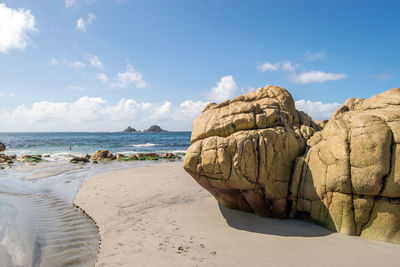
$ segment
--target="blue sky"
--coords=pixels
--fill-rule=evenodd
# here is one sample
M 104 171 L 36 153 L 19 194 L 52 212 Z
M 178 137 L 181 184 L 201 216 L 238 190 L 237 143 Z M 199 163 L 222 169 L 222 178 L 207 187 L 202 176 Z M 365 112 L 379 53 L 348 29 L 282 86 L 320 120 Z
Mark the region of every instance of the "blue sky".
M 366 98 L 400 85 L 400 1 L 232 1 L 212 0 L 193 1 L 187 0 L 174 1 L 90 0 L 16 0 L 0 1 L 0 122 L 0 131 L 118 131 L 129 125 L 142 130 L 154 123 L 171 130 L 190 130 L 192 121 L 208 101 L 220 101 L 269 84 L 277 85 L 288 89 L 295 99 L 298 109 L 303 109 L 316 119 L 328 118 L 334 109 L 350 97 Z

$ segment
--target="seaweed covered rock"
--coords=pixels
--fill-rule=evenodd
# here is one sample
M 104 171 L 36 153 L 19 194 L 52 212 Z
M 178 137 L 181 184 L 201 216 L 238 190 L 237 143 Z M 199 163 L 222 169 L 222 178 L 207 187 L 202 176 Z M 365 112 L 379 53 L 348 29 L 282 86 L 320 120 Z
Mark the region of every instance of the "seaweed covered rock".
M 70 161 L 70 163 L 84 163 L 89 162 L 89 159 L 86 157 L 73 157 Z
M 7 155 L 5 154 L 0 154 L 0 164 L 3 163 L 13 163 L 13 160 L 16 158 Z
M 42 156 L 40 155 L 21 155 L 23 156 L 19 156 L 17 159 L 18 162 L 23 162 L 36 163 L 42 161 Z
M 187 152 L 184 163 L 184 168 L 198 183 L 209 191 L 220 202 L 229 207 L 254 212 L 263 216 L 285 218 L 288 214 L 288 196 L 292 167 L 297 157 L 303 154 L 305 149 L 307 140 L 322 127 L 314 123 L 308 115 L 295 109 L 295 104 L 289 92 L 282 88 L 274 86 L 268 86 L 219 104 L 211 103 L 207 105 L 200 116 L 194 121 L 191 139 L 191 145 Z
M 365 100 L 350 98 L 335 112 L 322 131 L 315 134 L 308 142 L 309 148 L 304 156 L 298 158 L 292 175 L 291 194 L 290 199 L 292 203 L 291 217 L 306 217 L 337 232 L 365 237 L 389 242 L 400 243 L 400 88 L 395 88 Z

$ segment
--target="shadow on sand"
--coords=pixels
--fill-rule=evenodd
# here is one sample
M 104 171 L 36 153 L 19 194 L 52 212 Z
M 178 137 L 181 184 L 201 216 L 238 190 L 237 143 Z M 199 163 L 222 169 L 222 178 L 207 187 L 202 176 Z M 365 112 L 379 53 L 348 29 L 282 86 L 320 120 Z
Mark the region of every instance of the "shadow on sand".
M 333 232 L 321 226 L 304 221 L 293 219 L 277 219 L 261 217 L 257 215 L 227 208 L 219 203 L 219 208 L 224 218 L 229 226 L 239 230 L 257 233 L 274 235 L 285 236 L 312 237 L 331 235 Z

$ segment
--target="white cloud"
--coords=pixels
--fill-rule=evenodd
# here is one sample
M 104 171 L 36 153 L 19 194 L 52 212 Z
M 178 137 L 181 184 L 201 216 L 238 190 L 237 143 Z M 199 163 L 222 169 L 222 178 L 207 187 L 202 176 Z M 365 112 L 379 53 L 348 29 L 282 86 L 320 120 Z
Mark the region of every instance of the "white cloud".
M 268 71 L 277 71 L 279 69 L 279 65 L 280 65 L 277 61 L 277 63 L 264 62 L 266 63 L 263 63 L 257 66 L 258 69 L 263 72 Z
M 297 66 L 294 64 L 293 64 L 289 61 L 285 62 L 282 62 L 281 65 L 282 70 L 285 71 L 291 72 L 295 71 L 295 70 Z
M 296 83 L 306 84 L 307 83 L 322 83 L 328 81 L 340 80 L 346 78 L 346 74 L 340 73 L 334 74 L 336 73 L 328 73 L 320 71 L 310 71 L 302 73 L 298 74 L 294 74 L 292 77 L 292 81 Z
M 22 50 L 32 43 L 31 39 L 28 37 L 28 33 L 37 31 L 35 17 L 32 15 L 30 10 L 26 10 L 22 8 L 18 9 L 12 9 L 7 7 L 5 3 L 0 3 L 0 52 L 4 53 L 8 53 L 12 49 L 18 49 Z
M 149 86 L 149 84 L 145 81 L 141 72 L 135 71 L 133 66 L 129 64 L 127 64 L 126 69 L 126 71 L 122 73 L 118 73 L 116 79 L 115 77 L 115 82 L 112 83 L 111 86 L 116 87 L 124 88 L 131 84 L 133 84 L 138 88 L 150 87 Z
M 70 63 L 70 66 L 74 67 L 76 69 L 81 69 L 86 67 L 86 64 L 79 61 L 80 60 L 75 60 L 75 61 Z
M 298 67 L 298 64 L 294 64 L 290 61 L 281 61 L 274 63 L 266 62 L 258 65 L 257 68 L 261 71 L 263 72 L 268 71 L 279 71 L 277 70 L 292 72 Z
M 58 65 L 58 60 L 54 58 L 52 58 L 48 61 L 48 65 L 53 66 Z
M 295 101 L 296 110 L 297 109 L 303 111 L 313 118 L 313 119 L 318 120 L 330 119 L 331 116 L 336 109 L 342 105 L 338 103 L 331 103 L 313 102 L 309 100 L 300 99 L 302 100 Z
M 221 78 L 216 87 L 212 88 L 208 94 L 208 100 L 215 102 L 221 102 L 229 99 L 233 97 L 237 94 L 238 90 L 238 87 L 235 81 L 232 76 L 225 76 Z
M 193 119 L 200 114 L 206 104 L 205 102 L 188 100 L 176 106 L 167 101 L 163 103 L 140 103 L 130 99 L 122 99 L 117 103 L 111 106 L 105 99 L 85 96 L 74 102 L 54 102 L 44 101 L 35 103 L 30 107 L 22 105 L 10 112 L 4 111 L 0 113 L 0 120 L 5 129 L 12 131 L 112 131 L 121 130 L 130 125 L 140 129 L 146 128 L 153 124 L 160 124 L 168 129 L 185 130 L 190 130 Z
M 98 73 L 96 76 L 97 80 L 98 79 L 103 83 L 107 82 L 108 80 L 108 78 L 106 74 L 104 73 Z
M 322 59 L 325 57 L 325 51 L 321 51 L 316 53 L 307 52 L 306 55 L 306 60 L 309 61 L 314 61 Z
M 101 61 L 98 56 L 92 55 L 90 55 L 90 54 L 86 56 L 89 61 L 90 65 L 101 68 L 103 67 L 103 65 Z
M 76 28 L 77 30 L 86 32 L 87 30 L 87 26 L 92 24 L 96 17 L 94 14 L 90 13 L 89 13 L 87 18 L 86 20 L 83 18 L 79 18 L 77 21 Z

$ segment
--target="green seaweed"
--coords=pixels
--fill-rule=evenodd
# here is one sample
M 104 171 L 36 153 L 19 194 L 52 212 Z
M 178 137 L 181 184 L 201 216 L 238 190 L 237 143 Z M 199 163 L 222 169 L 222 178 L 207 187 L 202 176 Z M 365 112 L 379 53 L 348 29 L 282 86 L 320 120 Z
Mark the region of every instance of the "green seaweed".
M 135 157 L 120 157 L 116 160 L 119 161 L 133 161 L 138 159 Z
M 146 160 L 157 160 L 160 158 L 153 156 L 148 156 L 150 157 L 146 157 Z

